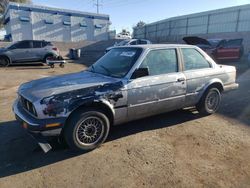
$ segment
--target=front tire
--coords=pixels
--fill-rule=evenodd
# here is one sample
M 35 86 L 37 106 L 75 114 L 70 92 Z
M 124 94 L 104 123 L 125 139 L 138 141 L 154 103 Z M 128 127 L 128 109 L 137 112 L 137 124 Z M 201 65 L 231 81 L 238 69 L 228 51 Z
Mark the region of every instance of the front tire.
M 210 115 L 215 113 L 219 108 L 219 107 L 221 100 L 221 95 L 220 91 L 216 88 L 210 88 L 205 92 L 200 101 L 196 106 L 196 107 L 200 114 L 205 115 Z
M 109 119 L 107 117 L 103 112 L 95 110 L 90 110 L 92 111 L 80 111 L 73 115 L 69 120 L 65 126 L 64 135 L 66 142 L 69 146 L 72 149 L 76 151 L 87 151 L 92 150 L 96 148 L 102 144 L 106 139 L 108 135 L 109 131 L 110 125 Z
M 6 57 L 0 57 L 0 67 L 5 67 L 9 66 L 10 62 L 8 58 Z

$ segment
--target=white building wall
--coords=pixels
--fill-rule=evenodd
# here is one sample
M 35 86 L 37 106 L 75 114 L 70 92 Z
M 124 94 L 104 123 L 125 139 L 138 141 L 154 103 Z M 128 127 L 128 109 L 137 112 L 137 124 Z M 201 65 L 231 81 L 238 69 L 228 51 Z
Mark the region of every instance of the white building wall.
M 93 24 L 94 22 L 93 26 L 94 32 L 94 38 L 97 40 L 102 40 L 103 38 L 108 39 L 109 37 L 108 31 L 109 31 L 108 21 L 106 20 L 94 19 Z M 102 28 L 99 28 L 100 27 Z
M 10 20 L 5 26 L 6 33 L 7 35 L 11 34 L 11 29 Z M 10 11 L 8 11 L 5 17 L 6 19 L 9 18 L 10 18 Z
M 88 38 L 88 32 L 91 32 L 90 29 L 87 24 L 86 18 L 78 17 L 71 17 L 71 40 L 74 42 L 85 40 L 89 39 Z
M 26 21 L 22 21 L 20 20 L 25 18 L 27 19 L 31 19 L 31 12 L 29 11 L 11 10 L 10 11 L 10 24 L 12 39 L 13 41 L 17 41 L 29 39 L 33 39 L 32 30 L 32 26 L 31 22 Z
M 51 11 L 51 8 L 45 9 L 37 9 L 37 5 L 35 10 L 33 10 L 31 5 L 31 8 L 27 8 L 18 10 L 9 8 L 6 14 L 5 13 L 5 18 L 10 17 L 10 21 L 5 26 L 7 33 L 12 35 L 12 41 L 18 41 L 27 39 L 40 40 L 71 42 L 78 42 L 84 40 L 108 40 L 109 36 L 109 21 L 106 16 L 106 18 L 98 18 L 102 15 L 95 15 L 90 13 L 90 15 L 83 13 L 82 17 L 80 12 L 73 13 L 56 11 L 56 10 Z M 103 26 L 100 28 L 96 28 L 96 25 Z M 21 18 L 26 18 L 26 21 L 22 21 Z

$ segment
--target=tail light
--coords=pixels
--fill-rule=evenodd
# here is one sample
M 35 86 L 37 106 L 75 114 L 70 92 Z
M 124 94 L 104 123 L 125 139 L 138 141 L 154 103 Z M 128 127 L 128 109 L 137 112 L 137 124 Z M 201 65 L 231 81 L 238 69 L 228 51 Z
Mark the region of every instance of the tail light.
M 58 48 L 54 47 L 53 46 L 52 50 L 57 51 L 58 51 Z

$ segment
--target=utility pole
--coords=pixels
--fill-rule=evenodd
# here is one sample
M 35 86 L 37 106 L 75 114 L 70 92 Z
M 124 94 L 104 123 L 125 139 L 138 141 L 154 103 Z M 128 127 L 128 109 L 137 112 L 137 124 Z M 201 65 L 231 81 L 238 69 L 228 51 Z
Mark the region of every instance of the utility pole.
M 99 14 L 99 8 L 101 5 L 99 2 L 99 0 L 96 0 L 96 3 L 94 4 L 97 8 L 97 14 Z

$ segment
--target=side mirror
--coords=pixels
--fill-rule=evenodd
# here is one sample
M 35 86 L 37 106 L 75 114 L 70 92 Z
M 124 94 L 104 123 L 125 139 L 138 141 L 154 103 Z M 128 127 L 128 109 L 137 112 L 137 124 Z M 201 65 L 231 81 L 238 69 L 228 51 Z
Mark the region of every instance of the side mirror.
M 138 68 L 138 70 L 137 68 L 133 74 L 132 73 L 131 79 L 134 79 L 146 76 L 150 75 L 149 74 L 149 69 L 147 68 Z

